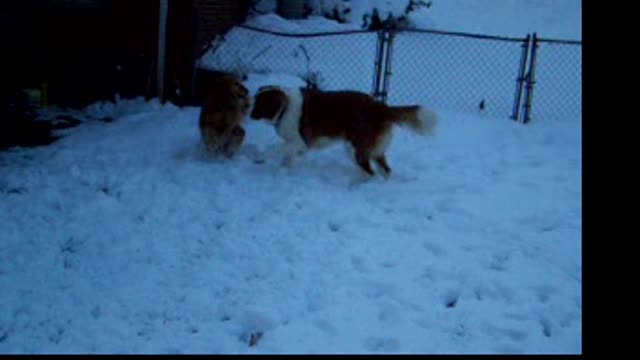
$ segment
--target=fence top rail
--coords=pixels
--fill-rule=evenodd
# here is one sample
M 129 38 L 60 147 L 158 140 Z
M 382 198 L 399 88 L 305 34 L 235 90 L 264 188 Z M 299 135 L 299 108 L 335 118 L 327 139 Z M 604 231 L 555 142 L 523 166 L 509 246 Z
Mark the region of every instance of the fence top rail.
M 406 28 L 408 29 L 404 29 L 396 30 L 397 33 L 407 32 L 420 33 L 426 33 L 430 34 L 452 36 L 470 38 L 490 40 L 506 41 L 513 42 L 523 42 L 527 40 L 526 36 L 522 38 L 510 37 L 498 36 L 479 34 L 460 32 L 446 31 L 438 30 L 416 29 Z
M 350 30 L 330 32 L 329 31 L 325 32 L 299 33 L 292 33 L 276 31 L 269 30 L 251 26 L 247 25 L 240 25 L 236 27 L 254 31 L 274 35 L 286 37 L 299 38 L 319 37 L 328 36 L 346 35 L 355 34 L 374 34 L 378 32 L 374 30 Z
M 302 33 L 295 33 L 269 30 L 248 25 L 238 25 L 237 27 L 249 30 L 278 36 L 296 38 L 303 38 L 360 34 L 374 34 L 380 30 L 355 30 L 333 31 Z M 438 30 L 418 29 L 406 28 L 408 29 L 400 29 L 392 30 L 396 33 L 409 32 L 461 37 L 478 39 L 491 40 L 514 42 L 522 42 L 527 41 L 527 37 L 520 38 L 518 37 L 509 37 L 470 33 Z M 543 38 L 538 38 L 538 42 L 547 43 L 573 45 L 582 45 L 582 41 L 572 40 L 567 40 Z
M 581 46 L 583 41 L 569 40 L 550 39 L 544 38 L 538 38 L 538 42 L 543 43 L 561 44 L 568 45 L 577 45 Z

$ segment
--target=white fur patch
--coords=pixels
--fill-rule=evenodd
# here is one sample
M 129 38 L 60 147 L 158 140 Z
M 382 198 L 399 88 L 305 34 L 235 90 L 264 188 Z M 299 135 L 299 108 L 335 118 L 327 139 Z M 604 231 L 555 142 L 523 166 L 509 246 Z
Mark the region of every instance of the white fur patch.
M 433 132 L 437 123 L 438 119 L 437 114 L 433 111 L 421 106 L 419 109 L 417 116 L 418 120 L 421 124 L 420 128 L 419 133 L 424 134 L 429 134 Z
M 300 121 L 302 116 L 303 102 L 304 98 L 301 89 L 280 88 L 288 99 L 288 104 L 281 117 L 281 119 L 276 125 L 276 131 L 281 138 L 285 140 L 283 148 L 285 155 L 283 161 L 285 165 L 291 167 L 294 163 L 296 158 L 300 157 L 307 149 L 306 143 L 300 134 Z
M 280 88 L 284 92 L 288 99 L 288 105 L 280 121 L 276 127 L 276 131 L 280 137 L 284 139 L 286 142 L 301 145 L 306 148 L 305 143 L 299 132 L 300 124 L 300 120 L 302 115 L 303 99 L 302 93 L 300 89 L 294 89 Z

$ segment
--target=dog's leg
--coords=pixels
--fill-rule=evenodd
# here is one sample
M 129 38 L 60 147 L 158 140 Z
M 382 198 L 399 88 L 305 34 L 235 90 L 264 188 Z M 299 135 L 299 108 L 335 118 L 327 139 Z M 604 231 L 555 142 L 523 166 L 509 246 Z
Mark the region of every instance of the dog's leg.
M 270 145 L 268 148 L 258 153 L 254 160 L 255 163 L 260 164 L 273 161 L 282 157 L 283 151 L 283 144 L 279 142 L 278 143 Z
M 369 155 L 365 152 L 361 150 L 357 150 L 355 156 L 357 164 L 367 173 L 371 176 L 375 176 L 370 164 L 370 160 Z
M 386 159 L 385 155 L 380 155 L 376 157 L 375 156 L 374 160 L 382 170 L 384 178 L 388 180 L 391 174 L 391 170 L 386 160 Z
M 283 165 L 290 168 L 295 165 L 297 159 L 303 156 L 306 151 L 305 145 L 295 142 L 286 142 L 284 145 L 284 152 L 285 154 L 283 160 Z
M 242 144 L 244 140 L 246 132 L 242 127 L 236 125 L 226 139 L 224 139 L 224 143 L 222 145 L 222 152 L 227 158 L 231 159 L 238 150 Z

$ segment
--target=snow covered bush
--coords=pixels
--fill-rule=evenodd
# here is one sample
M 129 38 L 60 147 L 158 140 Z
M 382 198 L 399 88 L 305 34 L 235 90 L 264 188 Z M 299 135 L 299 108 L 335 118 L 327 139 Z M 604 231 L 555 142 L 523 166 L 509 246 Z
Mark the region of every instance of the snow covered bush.
M 306 0 L 307 12 L 312 15 L 320 15 L 337 21 L 343 23 L 360 23 L 360 26 L 364 29 L 374 30 L 385 27 L 400 28 L 409 26 L 408 15 L 412 12 L 424 7 L 429 8 L 432 4 L 432 0 L 325 0 Z

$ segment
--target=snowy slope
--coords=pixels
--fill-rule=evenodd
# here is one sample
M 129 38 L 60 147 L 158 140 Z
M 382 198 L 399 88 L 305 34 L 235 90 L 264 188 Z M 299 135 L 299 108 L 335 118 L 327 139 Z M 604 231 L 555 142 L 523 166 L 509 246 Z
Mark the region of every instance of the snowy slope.
M 528 33 L 537 32 L 540 37 L 569 40 L 582 40 L 582 0 L 486 0 L 482 1 L 472 0 L 439 0 L 429 9 L 420 9 L 412 18 L 417 27 L 427 27 L 441 30 L 456 31 L 503 36 L 521 37 Z
M 537 32 L 541 37 L 569 40 L 582 40 L 582 0 L 433 0 L 431 7 L 423 7 L 409 14 L 409 19 L 413 27 L 421 29 L 429 29 L 513 37 L 522 37 L 529 33 Z M 349 0 L 351 12 L 347 18 L 348 22 L 342 24 L 317 16 L 312 16 L 308 19 L 287 21 L 272 13 L 251 18 L 247 21 L 247 25 L 264 28 L 276 31 L 302 33 L 309 32 L 350 30 L 361 29 L 361 15 L 371 11 L 372 6 L 379 8 L 383 18 L 389 13 L 402 14 L 407 1 L 401 0 L 390 1 L 386 0 Z M 324 9 L 332 9 L 335 4 L 340 4 L 343 0 L 314 0 L 315 10 L 319 13 Z M 276 0 L 262 0 L 257 8 L 265 12 L 273 12 L 276 8 Z
M 280 143 L 273 129 L 266 124 L 246 120 L 247 141 L 236 158 L 230 161 L 214 160 L 204 155 L 197 128 L 199 109 L 132 100 L 115 106 L 94 106 L 86 112 L 96 118 L 103 114 L 117 118 L 112 124 L 92 120 L 70 130 L 65 138 L 45 148 L 11 150 L 0 154 L 0 353 L 581 353 L 582 343 L 582 229 L 582 145 L 580 117 L 559 121 L 535 121 L 525 126 L 500 117 L 470 115 L 438 108 L 440 120 L 435 136 L 423 138 L 397 128 L 387 156 L 394 173 L 388 181 L 378 178 L 365 182 L 341 145 L 309 154 L 295 168 L 283 168 L 276 157 L 258 165 L 254 159 Z M 299 78 L 274 74 L 252 74 L 245 84 L 253 91 L 263 84 L 301 85 Z M 561 12 L 544 1 L 529 1 L 551 12 Z M 469 24 L 479 20 L 471 15 L 479 9 L 466 6 Z M 567 33 L 575 32 L 575 20 L 566 20 Z M 249 347 L 252 335 L 262 334 L 255 346 Z M 495 14 L 505 13 L 495 0 Z

